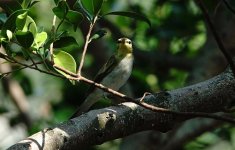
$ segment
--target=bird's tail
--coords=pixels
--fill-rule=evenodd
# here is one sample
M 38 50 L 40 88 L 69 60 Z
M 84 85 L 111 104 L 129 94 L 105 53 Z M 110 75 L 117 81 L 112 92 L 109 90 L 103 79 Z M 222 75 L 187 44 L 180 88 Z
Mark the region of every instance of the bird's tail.
M 96 92 L 94 93 L 89 95 L 81 105 L 69 119 L 71 119 L 81 115 L 82 114 L 88 111 L 91 106 L 99 100 L 99 98 L 103 97 L 102 96 L 102 93 Z
M 87 110 L 84 109 L 80 106 L 75 112 L 69 119 L 75 118 L 75 117 L 79 116 L 87 111 Z

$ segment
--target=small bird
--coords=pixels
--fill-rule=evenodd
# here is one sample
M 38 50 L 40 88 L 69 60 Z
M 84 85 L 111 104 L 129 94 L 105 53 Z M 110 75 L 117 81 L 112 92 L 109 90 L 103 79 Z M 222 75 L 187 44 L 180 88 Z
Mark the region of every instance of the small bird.
M 112 55 L 107 62 L 99 71 L 94 80 L 94 82 L 99 83 L 107 87 L 117 91 L 121 87 L 125 84 L 130 76 L 132 71 L 133 61 L 134 60 L 132 50 L 133 52 L 132 44 L 131 40 L 127 38 L 121 38 L 117 40 L 117 49 L 116 54 Z M 104 96 L 104 91 L 95 87 L 93 84 L 89 89 L 85 100 L 72 116 L 69 118 L 71 119 L 82 114 L 89 110 L 90 107 Z

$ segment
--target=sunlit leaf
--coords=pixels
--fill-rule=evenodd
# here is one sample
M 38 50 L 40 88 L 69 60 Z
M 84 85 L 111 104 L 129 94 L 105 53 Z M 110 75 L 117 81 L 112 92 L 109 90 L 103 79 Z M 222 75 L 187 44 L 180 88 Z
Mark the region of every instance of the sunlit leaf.
M 37 27 L 35 21 L 29 16 L 27 16 L 26 22 L 24 27 L 22 31 L 30 31 L 33 35 L 35 37 L 37 33 Z
M 29 48 L 32 44 L 34 40 L 33 34 L 29 31 L 24 32 L 22 31 L 17 31 L 15 35 L 17 40 L 20 44 L 21 46 L 25 48 Z
M 134 12 L 129 12 L 121 11 L 117 11 L 115 12 L 111 12 L 104 15 L 104 16 L 109 15 L 116 15 L 128 17 L 138 20 L 146 22 L 149 26 L 150 27 L 151 27 L 151 23 L 149 19 L 145 16 L 142 14 L 141 14 Z
M 54 63 L 59 66 L 73 73 L 76 73 L 76 63 L 73 57 L 68 53 L 64 51 L 58 50 L 59 51 L 55 51 L 53 55 L 54 59 Z M 56 69 L 58 72 L 65 76 L 69 76 L 67 74 L 60 70 Z
M 28 14 L 28 12 L 27 11 L 17 16 L 16 21 L 16 26 L 18 30 L 23 30 L 23 29 L 25 25 Z
M 23 0 L 22 5 L 21 3 L 22 8 L 26 9 L 26 7 L 27 9 L 30 4 L 32 0 Z
M 41 33 L 37 33 L 35 39 L 34 40 L 35 48 L 38 49 L 44 44 L 47 39 L 47 33 L 45 32 L 39 32 Z
M 27 11 L 25 12 L 24 13 L 17 16 L 16 21 L 16 28 L 17 30 L 21 30 L 25 32 L 28 31 L 30 31 L 35 37 L 37 32 L 37 27 L 35 22 L 29 15 L 28 17 L 28 13 Z
M 12 32 L 14 32 L 16 28 L 16 20 L 17 16 L 26 12 L 28 10 L 20 10 L 16 11 L 12 14 L 11 14 L 2 27 L 1 31 L 1 35 L 4 37 L 7 37 L 6 31 L 9 30 Z
M 14 12 L 7 20 L 3 26 L 1 31 L 1 35 L 4 37 L 6 37 L 6 31 L 9 30 L 12 32 L 15 32 L 15 29 L 21 30 L 25 32 L 28 31 L 29 31 L 35 36 L 37 32 L 37 29 L 35 21 L 29 16 L 27 15 L 27 11 L 29 10 L 20 10 L 15 12 Z

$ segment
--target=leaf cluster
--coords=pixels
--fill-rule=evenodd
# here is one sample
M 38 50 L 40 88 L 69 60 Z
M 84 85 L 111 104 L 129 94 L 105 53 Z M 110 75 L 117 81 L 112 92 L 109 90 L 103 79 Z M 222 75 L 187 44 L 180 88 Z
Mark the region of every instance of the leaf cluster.
M 7 15 L 2 16 L 3 23 L 1 27 L 0 40 L 1 45 L 6 49 L 7 54 L 11 59 L 15 59 L 16 56 L 22 56 L 26 61 L 30 60 L 34 64 L 35 64 L 34 60 L 38 60 L 42 61 L 46 68 L 50 71 L 55 70 L 66 77 L 66 74 L 62 72 L 57 69 L 53 69 L 53 65 L 55 64 L 73 73 L 77 73 L 77 66 L 74 57 L 67 52 L 72 47 L 77 49 L 81 48 L 80 47 L 77 42 L 78 39 L 74 38 L 70 33 L 60 28 L 65 21 L 73 26 L 74 31 L 76 31 L 78 27 L 83 21 L 85 18 L 91 25 L 95 25 L 95 17 L 98 21 L 101 19 L 109 15 L 118 15 L 133 18 L 138 20 L 143 21 L 150 25 L 150 21 L 143 15 L 138 13 L 132 12 L 125 12 L 121 11 L 113 12 L 109 12 L 103 15 L 100 13 L 105 0 L 77 0 L 74 4 L 72 9 L 65 0 L 54 0 L 55 6 L 52 10 L 54 14 L 59 20 L 58 26 L 55 19 L 52 24 L 52 28 L 50 33 L 47 33 L 43 28 L 38 26 L 35 20 L 31 15 L 31 9 L 40 1 L 28 0 L 15 0 L 13 5 L 7 5 L 3 3 L 5 2 L 0 2 L 0 6 L 5 10 Z M 106 33 L 105 29 L 100 29 L 91 36 L 89 42 L 96 40 L 103 37 Z M 5 16 L 9 15 L 9 17 Z

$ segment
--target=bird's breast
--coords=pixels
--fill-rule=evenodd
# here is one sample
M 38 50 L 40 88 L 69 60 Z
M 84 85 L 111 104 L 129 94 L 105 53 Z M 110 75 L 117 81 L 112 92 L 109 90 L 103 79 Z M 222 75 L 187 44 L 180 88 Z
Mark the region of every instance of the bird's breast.
M 124 85 L 130 76 L 132 71 L 133 61 L 133 57 L 132 55 L 128 55 L 122 59 L 117 65 L 101 82 L 104 85 L 114 90 L 118 90 L 120 87 Z

